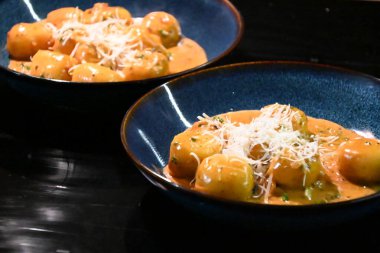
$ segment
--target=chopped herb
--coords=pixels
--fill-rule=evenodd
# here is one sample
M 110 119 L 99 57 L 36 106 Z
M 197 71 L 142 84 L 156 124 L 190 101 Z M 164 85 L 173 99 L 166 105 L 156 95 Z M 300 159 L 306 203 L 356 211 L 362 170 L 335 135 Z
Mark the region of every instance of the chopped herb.
M 176 157 L 172 157 L 171 160 L 172 163 L 177 164 L 178 161 Z
M 284 193 L 281 198 L 283 202 L 284 201 L 285 202 L 289 200 L 289 197 L 287 193 Z
M 220 122 L 220 123 L 224 123 L 224 119 L 218 116 L 214 116 L 216 117 L 213 117 L 213 119 Z
M 170 33 L 165 30 L 161 30 L 159 31 L 161 35 L 165 37 L 169 35 L 169 34 Z
M 331 200 L 336 199 L 341 197 L 340 193 L 338 192 L 335 193 L 330 195 L 328 199 Z
M 25 65 L 23 66 L 26 70 L 30 70 L 31 69 L 30 66 Z
M 324 185 L 324 183 L 322 181 L 318 180 L 314 183 L 314 186 L 318 188 L 319 189 L 323 189 Z

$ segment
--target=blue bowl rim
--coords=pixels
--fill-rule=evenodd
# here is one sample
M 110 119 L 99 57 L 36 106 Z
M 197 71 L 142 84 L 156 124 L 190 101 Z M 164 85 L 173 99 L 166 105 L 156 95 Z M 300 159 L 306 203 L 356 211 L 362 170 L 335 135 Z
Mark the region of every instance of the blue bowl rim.
M 380 191 L 363 197 L 337 202 L 333 202 L 317 204 L 290 205 L 270 204 L 266 204 L 225 199 L 221 197 L 213 196 L 190 189 L 185 188 L 180 185 L 173 182 L 169 179 L 155 172 L 145 165 L 134 155 L 129 147 L 125 130 L 136 109 L 153 94 L 164 86 L 181 85 L 181 80 L 219 70 L 260 65 L 285 65 L 304 66 L 312 68 L 318 68 L 327 70 L 331 70 L 352 75 L 363 77 L 371 80 L 375 82 L 380 86 L 380 79 L 370 75 L 357 71 L 341 67 L 325 64 L 314 63 L 298 61 L 291 61 L 275 60 L 273 61 L 262 61 L 235 63 L 201 70 L 178 77 L 167 82 L 155 88 L 148 92 L 134 103 L 125 114 L 120 129 L 120 135 L 123 146 L 127 154 L 143 175 L 153 179 L 166 187 L 184 194 L 189 194 L 199 199 L 204 199 L 217 204 L 225 204 L 247 209 L 253 208 L 258 209 L 266 209 L 282 211 L 285 210 L 291 210 L 313 211 L 317 208 L 326 209 L 332 209 L 370 202 L 380 197 Z
M 32 76 L 15 71 L 8 68 L 4 66 L 0 65 L 0 71 L 7 73 L 11 75 L 15 78 L 25 78 L 31 81 L 37 81 L 44 85 L 51 85 L 51 84 L 64 86 L 67 87 L 73 87 L 82 86 L 86 87 L 91 86 L 104 87 L 127 85 L 136 85 L 138 86 L 151 81 L 164 81 L 186 74 L 196 71 L 212 64 L 231 53 L 237 46 L 240 42 L 242 38 L 245 26 L 243 18 L 238 9 L 228 0 L 215 0 L 225 5 L 232 13 L 235 18 L 236 23 L 238 27 L 238 32 L 231 45 L 219 55 L 203 64 L 190 69 L 184 71 L 163 76 L 159 77 L 149 78 L 141 80 L 124 81 L 116 82 L 99 82 L 95 83 L 77 82 L 44 78 Z M 74 84 L 69 86 L 66 84 Z

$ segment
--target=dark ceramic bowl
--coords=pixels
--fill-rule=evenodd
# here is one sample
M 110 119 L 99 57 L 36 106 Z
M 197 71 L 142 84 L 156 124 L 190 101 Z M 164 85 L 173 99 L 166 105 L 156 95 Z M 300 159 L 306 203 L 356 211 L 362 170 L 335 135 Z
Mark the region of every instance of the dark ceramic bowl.
M 94 3 L 99 2 L 94 0 L 84 1 L 63 0 L 59 1 L 18 1 L 0 1 L 0 8 L 2 12 L 2 24 L 0 28 L 0 76 L 1 82 L 6 84 L 25 95 L 50 103 L 66 107 L 92 109 L 102 109 L 116 105 L 129 105 L 146 92 L 172 78 L 204 67 L 215 62 L 232 51 L 242 37 L 243 23 L 242 18 L 234 6 L 227 0 L 212 0 L 208 1 L 200 0 L 178 0 L 174 1 L 168 0 L 113 0 L 105 1 L 114 6 L 122 6 L 128 9 L 134 17 L 142 17 L 152 11 L 166 11 L 174 15 L 180 23 L 184 35 L 197 41 L 205 50 L 209 60 L 205 64 L 183 72 L 159 78 L 148 79 L 141 81 L 133 81 L 114 83 L 100 83 L 94 84 L 49 80 L 29 76 L 12 71 L 7 68 L 9 60 L 5 47 L 7 33 L 14 24 L 22 22 L 34 22 L 39 18 L 43 19 L 51 11 L 60 7 L 77 6 L 82 9 L 86 9 L 92 7 Z
M 376 136 L 380 137 L 380 82 L 375 78 L 362 74 L 338 68 L 320 65 L 288 62 L 263 62 L 261 63 L 245 63 L 214 68 L 193 73 L 173 80 L 151 91 L 134 104 L 126 114 L 121 127 L 121 138 L 127 153 L 147 179 L 177 201 L 192 209 L 208 216 L 244 225 L 271 228 L 309 228 L 322 225 L 346 222 L 378 210 L 380 206 L 380 194 L 343 202 L 315 205 L 293 206 L 270 205 L 230 201 L 208 196 L 182 187 L 168 180 L 162 172 L 168 160 L 170 143 L 174 135 L 184 130 L 194 122 L 201 113 L 206 112 L 209 116 L 231 111 L 246 109 L 257 109 L 276 102 L 293 105 L 303 110 L 309 115 L 334 121 L 348 128 L 369 130 Z

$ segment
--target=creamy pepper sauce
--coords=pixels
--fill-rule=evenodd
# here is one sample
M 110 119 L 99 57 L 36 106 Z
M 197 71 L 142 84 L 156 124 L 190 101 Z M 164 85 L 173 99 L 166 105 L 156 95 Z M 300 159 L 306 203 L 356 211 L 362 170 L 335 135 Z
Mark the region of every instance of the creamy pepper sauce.
M 196 42 L 188 38 L 183 38 L 178 44 L 178 45 L 167 50 L 170 52 L 169 71 L 171 73 L 177 73 L 189 69 L 199 66 L 207 62 L 207 57 L 205 52 L 203 48 Z
M 267 204 L 289 205 L 312 204 L 330 202 L 338 202 L 358 198 L 372 194 L 377 191 L 373 188 L 355 184 L 345 179 L 339 172 L 337 148 L 341 145 L 348 141 L 363 137 L 351 130 L 345 128 L 333 122 L 323 119 L 317 119 L 312 117 L 308 117 L 308 130 L 313 134 L 323 137 L 334 136 L 338 137 L 334 142 L 322 143 L 320 146 L 324 151 L 320 153 L 320 159 L 323 166 L 325 174 L 320 182 L 324 185 L 324 189 L 319 192 L 314 189 L 314 202 L 310 202 L 305 196 L 305 190 L 293 190 L 277 188 L 271 191 Z M 233 122 L 248 124 L 261 113 L 257 110 L 247 110 L 243 111 L 231 112 L 217 116 L 230 119 Z M 176 178 L 170 175 L 168 165 L 164 169 L 165 176 L 177 184 L 189 189 L 193 189 L 194 185 L 194 180 L 180 178 Z M 247 202 L 254 202 L 263 203 L 263 198 L 256 199 L 252 198 Z
M 181 72 L 201 65 L 207 62 L 207 56 L 204 49 L 196 42 L 188 38 L 182 38 L 178 45 L 167 50 L 170 54 L 169 61 L 169 73 L 172 74 Z M 31 62 L 14 60 L 10 59 L 9 65 L 8 67 L 13 70 L 19 72 L 26 74 L 31 74 Z

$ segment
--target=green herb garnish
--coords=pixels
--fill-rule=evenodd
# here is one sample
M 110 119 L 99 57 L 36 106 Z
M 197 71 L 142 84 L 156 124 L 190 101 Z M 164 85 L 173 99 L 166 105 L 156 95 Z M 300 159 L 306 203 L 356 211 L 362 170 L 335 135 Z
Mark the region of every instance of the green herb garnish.
M 177 164 L 178 162 L 177 158 L 176 157 L 172 157 L 171 160 L 172 163 Z
M 214 116 L 216 117 L 213 117 L 213 120 L 219 121 L 220 123 L 224 123 L 224 119 L 218 116 Z
M 281 196 L 282 201 L 286 202 L 289 201 L 289 197 L 287 193 L 283 193 L 282 198 Z
M 162 36 L 167 37 L 165 36 L 169 36 L 169 32 L 168 32 L 165 30 L 160 30 L 159 32 Z

